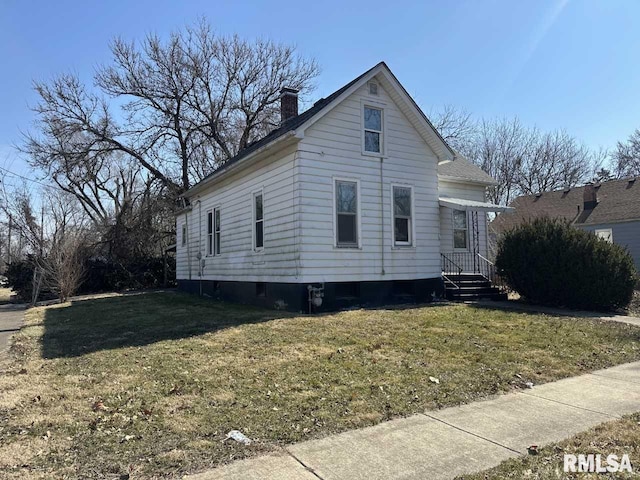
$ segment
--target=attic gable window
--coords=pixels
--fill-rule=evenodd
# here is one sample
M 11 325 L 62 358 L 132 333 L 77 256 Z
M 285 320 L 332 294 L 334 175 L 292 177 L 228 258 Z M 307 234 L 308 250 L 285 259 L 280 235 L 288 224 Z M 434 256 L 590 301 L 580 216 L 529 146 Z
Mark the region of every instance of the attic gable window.
M 383 149 L 383 109 L 368 106 L 364 106 L 364 110 L 363 114 L 364 118 L 364 152 L 371 153 L 382 153 Z

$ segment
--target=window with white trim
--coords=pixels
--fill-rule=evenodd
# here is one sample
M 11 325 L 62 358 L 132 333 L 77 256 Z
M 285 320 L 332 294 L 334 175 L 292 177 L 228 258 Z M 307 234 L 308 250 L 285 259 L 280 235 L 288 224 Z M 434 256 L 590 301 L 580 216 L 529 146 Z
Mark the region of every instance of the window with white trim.
M 335 180 L 336 245 L 339 247 L 358 247 L 358 185 L 356 181 L 339 180 Z
M 213 211 L 210 209 L 207 213 L 207 226 L 206 255 L 209 256 L 213 255 Z
M 221 251 L 221 229 L 220 212 L 220 208 L 215 208 L 214 211 L 214 255 L 220 255 Z
M 187 243 L 187 231 L 186 224 L 182 224 L 181 231 L 181 242 L 182 246 L 185 246 Z
M 363 119 L 364 117 L 364 151 L 370 153 L 383 153 L 383 109 L 368 106 L 364 106 Z
M 468 229 L 467 212 L 463 210 L 453 210 L 453 237 L 454 249 L 468 249 Z
M 206 252 L 208 256 L 220 255 L 220 208 L 215 208 L 207 212 L 207 231 Z
M 263 196 L 262 192 L 257 192 L 253 194 L 253 249 L 258 252 L 264 248 L 264 230 L 263 207 Z
M 393 225 L 394 245 L 398 245 L 405 246 L 412 245 L 413 241 L 412 222 L 412 186 L 394 186 L 392 187 L 393 195 Z

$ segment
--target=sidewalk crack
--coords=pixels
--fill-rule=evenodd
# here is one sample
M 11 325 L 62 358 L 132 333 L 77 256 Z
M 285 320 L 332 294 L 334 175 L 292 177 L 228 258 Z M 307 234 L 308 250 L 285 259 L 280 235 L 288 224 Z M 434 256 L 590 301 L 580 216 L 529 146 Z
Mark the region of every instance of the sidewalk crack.
M 551 399 L 540 395 L 536 395 L 532 393 L 526 392 L 518 392 L 521 394 L 530 396 L 548 401 L 577 409 L 594 413 L 609 417 L 616 419 L 621 418 L 621 416 L 587 408 L 585 407 L 578 406 L 557 400 Z
M 296 461 L 304 468 L 313 475 L 320 480 L 324 480 L 321 476 L 316 473 L 315 470 L 307 465 L 292 453 L 286 448 L 284 450 Z
M 422 415 L 442 423 L 450 427 L 478 438 L 486 441 L 503 448 L 519 455 L 523 455 L 523 452 L 518 451 L 500 443 L 490 439 L 474 433 L 464 429 L 426 413 L 422 413 Z

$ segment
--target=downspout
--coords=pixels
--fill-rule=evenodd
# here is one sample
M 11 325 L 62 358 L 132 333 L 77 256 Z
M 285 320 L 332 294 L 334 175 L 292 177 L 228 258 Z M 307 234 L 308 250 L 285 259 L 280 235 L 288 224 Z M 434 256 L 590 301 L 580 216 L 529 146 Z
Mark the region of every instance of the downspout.
M 384 191 L 383 158 L 381 155 L 380 160 L 380 206 L 381 220 L 380 224 L 381 242 L 381 275 L 385 276 L 385 257 L 384 253 L 385 249 L 384 234 L 384 204 L 383 199 Z

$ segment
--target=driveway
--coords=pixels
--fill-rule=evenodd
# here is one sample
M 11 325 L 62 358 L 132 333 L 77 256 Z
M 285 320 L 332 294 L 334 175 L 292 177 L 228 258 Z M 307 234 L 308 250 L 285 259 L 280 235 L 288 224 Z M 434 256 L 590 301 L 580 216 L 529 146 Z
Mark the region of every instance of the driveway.
M 19 330 L 22 325 L 25 307 L 22 305 L 0 305 L 0 355 L 5 353 L 8 348 L 11 335 Z

